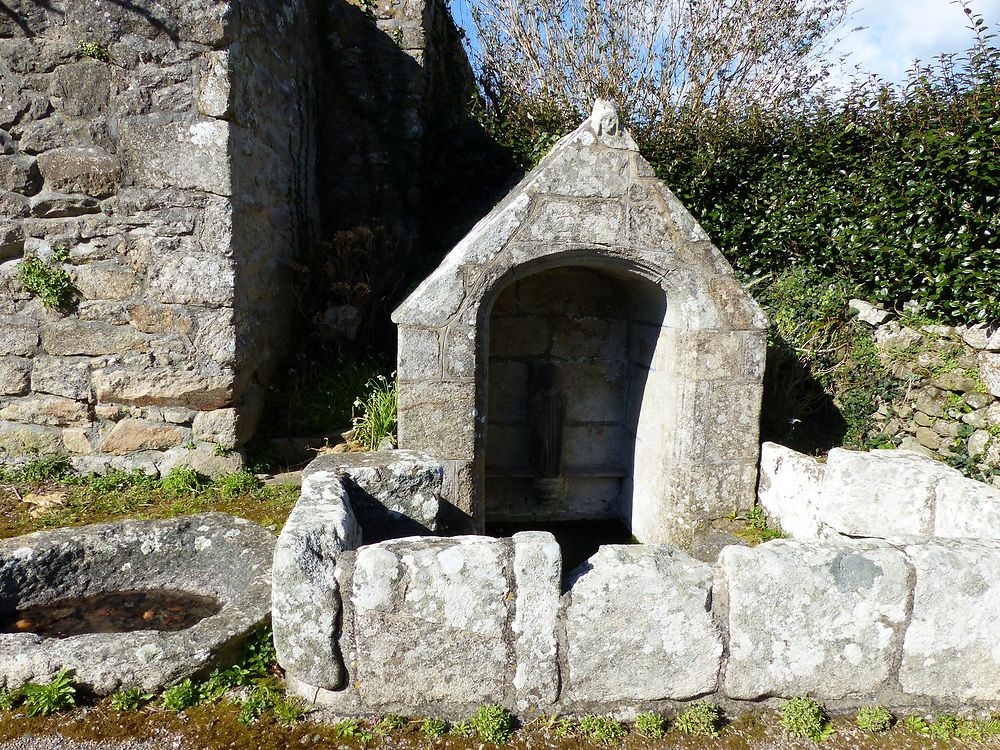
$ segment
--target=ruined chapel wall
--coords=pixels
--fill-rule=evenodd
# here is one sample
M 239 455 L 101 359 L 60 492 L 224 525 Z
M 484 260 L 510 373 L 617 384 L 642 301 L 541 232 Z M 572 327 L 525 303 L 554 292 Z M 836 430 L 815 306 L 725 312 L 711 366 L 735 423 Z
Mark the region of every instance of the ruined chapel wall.
M 213 473 L 238 467 L 238 456 L 217 457 L 215 447 L 236 448 L 252 432 L 260 369 L 265 373 L 287 326 L 284 313 L 290 306 L 283 268 L 299 247 L 310 220 L 309 29 L 305 2 L 197 0 L 162 3 L 67 0 L 44 5 L 21 0 L 0 21 L 0 203 L 0 461 L 40 453 L 69 452 L 80 469 L 100 469 L 112 463 L 163 470 L 182 462 Z M 49 309 L 19 281 L 19 262 L 29 254 L 68 274 L 79 294 L 68 310 Z

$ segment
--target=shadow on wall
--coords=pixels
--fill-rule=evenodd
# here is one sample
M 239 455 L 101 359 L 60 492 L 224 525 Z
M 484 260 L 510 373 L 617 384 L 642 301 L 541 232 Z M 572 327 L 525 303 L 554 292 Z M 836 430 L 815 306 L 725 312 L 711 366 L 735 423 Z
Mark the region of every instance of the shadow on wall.
M 372 15 L 343 0 L 328 0 L 316 11 L 320 53 L 316 82 L 317 191 L 320 205 L 319 232 L 305 259 L 298 312 L 304 319 L 303 332 L 334 346 L 357 349 L 360 344 L 392 358 L 395 346 L 395 329 L 388 314 L 496 202 L 517 176 L 514 163 L 467 112 L 476 84 L 451 15 L 441 0 L 402 4 L 388 12 L 379 7 Z M 407 6 L 419 6 L 420 15 L 406 16 Z

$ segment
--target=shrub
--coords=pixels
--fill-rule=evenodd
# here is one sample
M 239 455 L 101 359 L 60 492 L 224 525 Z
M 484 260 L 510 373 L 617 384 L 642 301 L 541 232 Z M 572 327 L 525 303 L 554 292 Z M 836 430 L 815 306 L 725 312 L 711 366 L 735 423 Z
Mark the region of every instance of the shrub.
M 674 723 L 680 730 L 688 734 L 700 736 L 710 736 L 715 737 L 719 735 L 719 727 L 721 723 L 721 716 L 718 707 L 706 701 L 699 701 L 678 716 Z
M 189 677 L 169 687 L 163 692 L 161 701 L 164 708 L 171 711 L 179 712 L 196 705 L 201 701 L 201 693 L 198 687 Z
M 859 729 L 876 733 L 880 733 L 888 731 L 891 727 L 893 722 L 893 715 L 883 706 L 873 705 L 875 706 L 864 706 L 857 711 L 856 718 L 856 724 Z
M 781 708 L 780 717 L 780 725 L 793 737 L 807 738 L 818 743 L 834 732 L 832 726 L 826 718 L 820 703 L 807 696 L 801 696 L 786 701 Z
M 117 712 L 136 711 L 152 699 L 153 695 L 145 693 L 139 688 L 132 688 L 113 694 L 110 699 L 110 708 Z
M 511 715 L 504 707 L 497 705 L 480 706 L 469 722 L 482 740 L 498 745 L 506 743 L 513 731 L 513 720 Z
M 38 684 L 30 683 L 24 686 L 21 691 L 27 716 L 46 716 L 69 708 L 75 705 L 75 692 L 69 670 L 62 669 L 53 680 L 45 684 Z
M 666 732 L 667 723 L 663 716 L 651 712 L 638 714 L 635 721 L 635 726 L 638 733 L 646 737 L 653 739 L 659 739 L 665 736 Z
M 627 727 L 612 716 L 587 715 L 579 720 L 579 730 L 582 735 L 590 740 L 604 744 L 611 744 L 627 736 Z
M 421 732 L 429 737 L 440 737 L 447 733 L 448 729 L 448 725 L 446 721 L 438 718 L 426 717 L 421 724 Z

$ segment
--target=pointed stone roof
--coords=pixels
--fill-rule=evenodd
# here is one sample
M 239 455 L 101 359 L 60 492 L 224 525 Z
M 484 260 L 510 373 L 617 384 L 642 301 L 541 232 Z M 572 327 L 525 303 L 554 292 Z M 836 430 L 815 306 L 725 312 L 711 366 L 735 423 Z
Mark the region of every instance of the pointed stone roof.
M 651 280 L 665 288 L 669 309 L 664 324 L 670 327 L 721 330 L 761 330 L 767 327 L 766 316 L 734 276 L 732 268 L 689 212 L 657 176 L 621 123 L 615 106 L 598 99 L 591 116 L 572 133 L 560 140 L 534 170 L 459 242 L 436 269 L 394 312 L 393 321 L 402 326 L 440 328 L 460 317 L 466 325 L 473 324 L 470 313 L 506 275 L 559 265 L 615 265 Z

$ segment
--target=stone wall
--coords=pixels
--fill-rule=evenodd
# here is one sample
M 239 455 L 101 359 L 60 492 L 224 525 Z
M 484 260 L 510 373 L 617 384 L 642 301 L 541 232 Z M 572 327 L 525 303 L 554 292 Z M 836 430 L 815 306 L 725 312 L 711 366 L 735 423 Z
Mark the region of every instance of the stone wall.
M 309 126 L 310 44 L 305 2 L 203 0 L 164 5 L 103 0 L 75 0 L 45 5 L 26 0 L 0 19 L 0 132 L 4 154 L 0 159 L 5 219 L 0 294 L 0 461 L 40 453 L 69 452 L 78 468 L 92 470 L 119 463 L 161 470 L 187 462 L 211 474 L 238 466 L 240 457 L 215 455 L 242 445 L 254 428 L 261 384 L 266 380 L 289 318 L 287 263 L 299 250 L 314 208 L 309 174 L 314 153 Z M 67 310 L 50 310 L 19 281 L 19 260 L 31 255 L 68 274 L 79 294 Z
M 850 302 L 862 320 L 872 327 L 872 333 L 882 361 L 894 376 L 904 382 L 902 397 L 874 414 L 881 439 L 902 448 L 947 461 L 980 478 L 990 478 L 1000 488 L 1000 327 L 983 325 L 953 326 L 922 324 L 907 316 L 901 317 L 858 299 Z
M 715 565 L 700 562 L 667 545 L 607 545 L 562 581 L 559 546 L 547 532 L 526 532 L 509 539 L 415 537 L 357 547 L 361 534 L 335 477 L 328 475 L 303 493 L 301 522 L 281 537 L 275 571 L 275 623 L 308 610 L 309 602 L 323 601 L 322 626 L 310 646 L 298 638 L 308 628 L 293 628 L 287 638 L 276 628 L 280 658 L 293 691 L 346 715 L 390 712 L 464 718 L 482 703 L 499 703 L 522 715 L 682 709 L 685 701 L 707 697 L 736 712 L 778 699 L 809 693 L 835 711 L 875 702 L 894 708 L 950 710 L 1000 707 L 1000 658 L 995 649 L 994 621 L 1000 614 L 1000 586 L 994 573 L 1000 562 L 1000 540 L 956 538 L 781 540 L 754 547 L 726 547 Z M 309 570 L 311 582 L 305 600 L 278 573 L 292 562 L 294 570 Z

